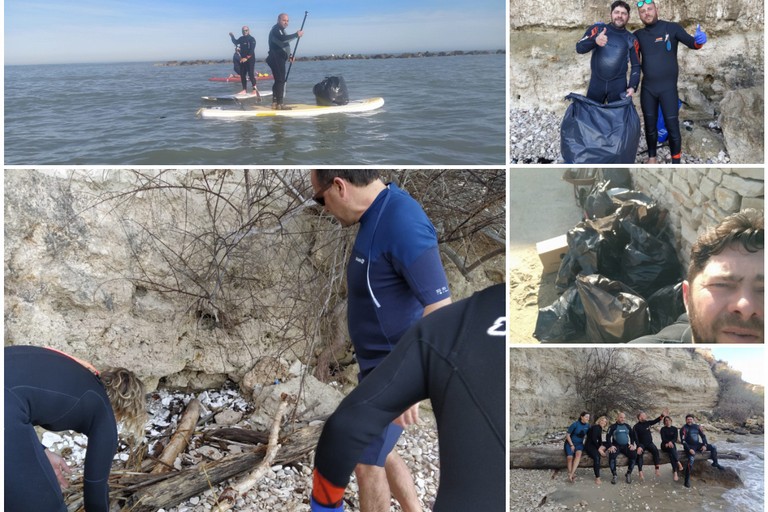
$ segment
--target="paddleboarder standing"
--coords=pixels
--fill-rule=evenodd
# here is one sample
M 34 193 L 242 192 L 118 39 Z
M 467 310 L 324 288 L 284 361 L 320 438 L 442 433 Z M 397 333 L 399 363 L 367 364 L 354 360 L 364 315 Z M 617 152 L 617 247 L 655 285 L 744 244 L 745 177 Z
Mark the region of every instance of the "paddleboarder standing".
M 293 58 L 290 51 L 290 41 L 303 36 L 303 29 L 291 34 L 286 34 L 285 31 L 289 23 L 289 15 L 282 13 L 277 17 L 277 22 L 270 31 L 269 36 L 269 50 L 266 62 L 270 68 L 274 77 L 272 109 L 279 110 L 284 110 L 284 96 L 286 77 L 286 61 Z
M 252 93 L 260 97 L 254 72 L 255 66 L 255 53 L 256 41 L 250 34 L 249 27 L 243 25 L 242 30 L 243 35 L 239 38 L 235 39 L 234 34 L 230 32 L 229 34 L 233 44 L 240 47 L 240 72 L 241 84 L 243 89 L 240 94 L 244 95 L 247 94 L 247 78 L 250 78 L 253 89 Z

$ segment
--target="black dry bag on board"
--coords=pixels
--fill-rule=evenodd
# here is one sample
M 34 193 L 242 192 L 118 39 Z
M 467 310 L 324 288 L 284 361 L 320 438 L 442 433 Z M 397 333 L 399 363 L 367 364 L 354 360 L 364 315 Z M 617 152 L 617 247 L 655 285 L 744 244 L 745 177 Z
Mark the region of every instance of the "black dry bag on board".
M 331 76 L 318 83 L 313 88 L 313 92 L 316 98 L 316 104 L 322 106 L 345 105 L 349 102 L 347 87 L 343 76 Z
M 561 154 L 566 164 L 627 164 L 635 162 L 640 136 L 640 120 L 631 98 L 627 98 L 603 105 L 577 93 L 571 93 L 564 99 L 573 101 L 565 113 L 561 126 Z

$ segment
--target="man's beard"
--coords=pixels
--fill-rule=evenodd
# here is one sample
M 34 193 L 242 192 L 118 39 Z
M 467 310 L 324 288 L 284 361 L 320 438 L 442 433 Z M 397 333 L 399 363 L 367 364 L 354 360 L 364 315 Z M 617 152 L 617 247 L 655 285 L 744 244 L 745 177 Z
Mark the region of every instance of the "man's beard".
M 696 309 L 695 301 L 689 295 L 689 320 L 693 336 L 693 340 L 698 343 L 702 343 L 717 342 L 717 333 L 721 333 L 724 328 L 731 327 L 745 329 L 759 333 L 760 337 L 759 342 L 763 342 L 762 335 L 764 327 L 764 323 L 762 319 L 757 317 L 753 317 L 748 320 L 744 320 L 738 315 L 726 312 L 722 313 L 710 321 L 708 326 L 706 325 L 707 319 L 700 319 Z

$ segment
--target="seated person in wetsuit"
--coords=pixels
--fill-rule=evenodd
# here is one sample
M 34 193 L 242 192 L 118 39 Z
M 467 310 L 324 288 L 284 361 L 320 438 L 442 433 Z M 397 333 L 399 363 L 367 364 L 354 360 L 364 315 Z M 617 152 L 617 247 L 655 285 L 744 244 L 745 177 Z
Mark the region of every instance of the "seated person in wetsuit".
M 648 420 L 646 413 L 642 411 L 637 414 L 638 423 L 634 425 L 633 429 L 637 443 L 637 458 L 638 474 L 641 481 L 644 479 L 643 468 L 643 456 L 646 451 L 651 452 L 655 468 L 655 475 L 659 477 L 660 457 L 658 449 L 653 442 L 652 435 L 650 427 L 658 423 L 670 412 L 665 408 L 660 416 L 654 420 Z
M 587 455 L 593 459 L 593 469 L 595 477 L 595 484 L 601 485 L 600 473 L 601 461 L 601 457 L 606 457 L 608 445 L 602 439 L 603 431 L 609 422 L 605 416 L 601 416 L 589 429 L 584 446 Z
M 672 425 L 672 420 L 669 416 L 665 416 L 663 420 L 664 426 L 660 429 L 661 443 L 661 449 L 669 455 L 671 464 L 673 469 L 673 481 L 679 481 L 678 473 L 684 469 L 680 461 L 676 445 L 678 437 L 678 429 Z
M 718 462 L 717 457 L 717 451 L 716 446 L 708 443 L 703 427 L 693 422 L 695 419 L 693 413 L 686 415 L 686 424 L 680 430 L 680 438 L 687 456 L 688 462 L 685 469 L 685 486 L 690 488 L 690 477 L 695 459 L 695 453 L 709 451 L 711 455 L 712 462 L 712 466 L 718 469 L 724 469 Z
M 584 449 L 584 441 L 589 428 L 589 424 L 590 414 L 585 411 L 580 414 L 579 419 L 573 422 L 567 431 L 564 445 L 569 481 L 573 482 L 575 479 L 575 472 L 578 467 L 582 453 Z
M 640 82 L 640 68 L 639 47 L 636 37 L 625 28 L 630 16 L 630 6 L 622 0 L 616 0 L 611 5 L 611 24 L 597 23 L 589 27 L 582 38 L 576 45 L 576 50 L 580 55 L 592 51 L 591 64 L 591 76 L 586 96 L 600 104 L 622 100 L 622 95 L 633 96 Z M 627 79 L 628 62 L 632 65 L 628 84 Z
M 369 443 L 381 433 L 382 429 L 413 404 L 427 398 L 431 399 L 438 427 L 440 451 L 440 481 L 434 511 L 459 510 L 497 511 L 506 508 L 505 454 L 506 424 L 505 371 L 506 347 L 505 286 L 498 284 L 476 293 L 469 298 L 441 308 L 423 318 L 403 335 L 389 355 L 344 399 L 324 426 L 316 451 L 311 507 L 313 511 L 342 510 L 343 495 L 360 455 Z
M 33 346 L 9 346 L 4 349 L 4 382 L 5 510 L 14 511 L 67 512 L 60 487 L 69 486 L 65 474 L 70 471 L 63 458 L 45 449 L 38 439 L 35 425 L 54 431 L 72 430 L 87 435 L 88 441 L 83 479 L 84 508 L 88 512 L 109 512 L 108 480 L 118 441 L 116 421 L 121 421 L 127 431 L 137 438 L 143 437 L 146 418 L 144 386 L 134 374 L 122 368 L 110 368 L 100 373 L 87 364 L 56 350 Z
M 608 450 L 609 454 L 609 465 L 612 475 L 611 483 L 616 485 L 617 481 L 616 459 L 620 453 L 626 456 L 628 460 L 628 468 L 625 477 L 627 483 L 631 483 L 631 473 L 636 462 L 636 449 L 634 432 L 625 421 L 625 413 L 618 413 L 616 422 L 609 428 L 606 439 L 610 446 Z

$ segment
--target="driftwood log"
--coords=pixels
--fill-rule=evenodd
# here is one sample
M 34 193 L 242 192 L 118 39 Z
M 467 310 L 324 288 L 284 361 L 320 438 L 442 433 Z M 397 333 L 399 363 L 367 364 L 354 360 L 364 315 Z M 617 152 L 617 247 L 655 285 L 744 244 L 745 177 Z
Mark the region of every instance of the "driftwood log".
M 561 446 L 533 446 L 510 449 L 510 468 L 515 469 L 563 469 L 566 465 L 565 455 Z M 735 451 L 718 451 L 718 459 L 744 460 L 744 456 L 740 453 Z M 579 467 L 592 468 L 593 460 L 584 452 L 580 460 Z M 643 464 L 653 467 L 652 453 L 646 451 L 643 455 Z M 661 464 L 670 464 L 669 456 L 664 452 L 660 450 L 660 456 Z M 627 466 L 627 460 L 625 456 L 620 454 L 617 459 L 617 466 Z M 711 456 L 708 451 L 703 454 L 697 452 L 696 459 L 707 459 Z M 608 457 L 601 457 L 601 467 L 608 467 Z M 679 459 L 684 462 L 685 458 L 682 449 L 678 449 Z
M 201 405 L 197 399 L 192 399 L 187 406 L 180 420 L 176 431 L 160 455 L 157 460 L 158 463 L 151 472 L 153 474 L 160 474 L 172 471 L 174 463 L 179 455 L 185 451 L 194 433 L 197 422 L 200 415 Z
M 264 446 L 258 446 L 254 450 L 225 458 L 211 463 L 204 463 L 190 469 L 159 475 L 134 475 L 120 479 L 119 485 L 112 485 L 111 497 L 123 499 L 127 505 L 126 509 L 135 512 L 154 512 L 161 508 L 172 507 L 189 498 L 200 494 L 211 487 L 232 478 L 255 469 L 264 459 L 266 450 Z M 319 425 L 302 428 L 280 440 L 281 447 L 274 460 L 274 464 L 289 464 L 300 460 L 316 446 L 322 427 Z M 215 430 L 209 436 L 217 438 L 224 438 Z M 235 429 L 220 429 L 231 432 Z M 234 435 L 248 435 L 241 432 Z

